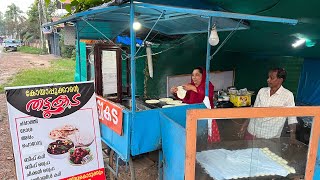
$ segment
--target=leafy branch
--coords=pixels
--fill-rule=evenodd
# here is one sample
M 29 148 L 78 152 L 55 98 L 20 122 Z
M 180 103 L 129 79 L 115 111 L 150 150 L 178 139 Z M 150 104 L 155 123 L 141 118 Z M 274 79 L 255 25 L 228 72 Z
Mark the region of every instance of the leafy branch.
M 70 4 L 66 4 L 65 8 L 68 13 L 68 15 L 83 11 L 87 10 L 93 7 L 95 7 L 101 5 L 110 1 L 111 0 L 71 0 L 71 2 Z M 49 5 L 51 1 L 52 0 L 45 0 L 46 5 Z M 66 0 L 59 0 L 62 2 L 66 2 Z

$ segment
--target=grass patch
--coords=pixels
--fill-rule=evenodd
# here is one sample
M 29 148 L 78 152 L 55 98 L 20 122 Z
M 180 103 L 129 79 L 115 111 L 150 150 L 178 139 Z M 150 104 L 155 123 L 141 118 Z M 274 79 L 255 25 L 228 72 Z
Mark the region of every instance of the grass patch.
M 21 46 L 23 47 L 18 47 L 18 51 L 31 54 L 41 54 L 42 52 L 42 50 L 41 49 L 27 46 Z
M 60 59 L 62 60 L 57 60 L 51 61 L 51 66 L 47 68 L 37 68 L 26 70 L 24 70 L 20 72 L 6 83 L 7 84 L 0 85 L 0 93 L 4 93 L 4 87 L 22 86 L 33 85 L 47 84 L 56 83 L 73 82 L 74 80 L 75 66 L 75 61 L 71 59 Z

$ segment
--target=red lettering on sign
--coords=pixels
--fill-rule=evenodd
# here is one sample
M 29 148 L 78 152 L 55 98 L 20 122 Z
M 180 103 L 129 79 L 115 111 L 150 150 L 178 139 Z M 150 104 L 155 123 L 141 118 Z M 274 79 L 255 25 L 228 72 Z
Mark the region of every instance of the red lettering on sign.
M 123 121 L 122 108 L 111 102 L 99 96 L 97 96 L 97 104 L 99 119 L 99 121 L 117 133 L 117 134 L 122 135 L 122 123 Z
M 43 115 L 44 118 L 49 118 L 53 115 L 62 114 L 65 110 L 67 108 L 75 107 L 80 105 L 81 102 L 76 98 L 81 97 L 81 95 L 82 94 L 78 93 L 72 96 L 72 102 L 67 95 L 61 95 L 59 96 L 55 99 L 50 102 L 50 101 L 52 98 L 53 97 L 48 97 L 45 99 L 41 98 L 35 99 L 30 100 L 26 105 L 26 109 L 29 113 L 30 111 L 30 109 L 36 111 L 43 111 L 42 115 Z

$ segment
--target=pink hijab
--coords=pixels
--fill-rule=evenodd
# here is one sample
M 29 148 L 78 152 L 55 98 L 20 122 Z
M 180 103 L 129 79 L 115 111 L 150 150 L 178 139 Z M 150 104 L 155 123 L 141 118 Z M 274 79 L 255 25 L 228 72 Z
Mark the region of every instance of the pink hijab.
M 197 88 L 197 92 L 192 91 L 188 90 L 184 99 L 181 100 L 185 103 L 190 104 L 202 103 L 204 99 L 205 95 L 205 87 L 206 73 L 205 69 L 201 67 L 198 67 L 194 69 L 201 69 L 202 71 L 202 79 L 200 84 Z M 209 97 L 211 108 L 215 107 L 214 106 L 213 102 L 214 88 L 213 84 L 209 81 Z M 195 86 L 195 85 L 191 77 L 191 82 L 190 84 Z

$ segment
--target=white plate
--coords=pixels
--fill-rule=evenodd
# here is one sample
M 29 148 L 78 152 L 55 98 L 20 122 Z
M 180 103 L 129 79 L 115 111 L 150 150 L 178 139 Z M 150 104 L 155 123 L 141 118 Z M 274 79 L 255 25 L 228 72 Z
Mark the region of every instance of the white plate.
M 175 105 L 166 105 L 162 106 L 162 108 L 164 108 L 175 107 Z
M 151 99 L 153 100 L 146 100 L 145 102 L 148 104 L 156 104 L 160 102 L 161 101 L 157 100 Z
M 179 104 L 174 105 L 176 106 L 183 106 L 188 104 L 185 103 L 181 103 Z
M 159 101 L 163 102 L 172 101 L 174 99 L 170 98 L 160 98 Z
M 177 105 L 182 104 L 182 101 L 178 100 L 172 100 L 174 101 L 170 101 L 166 102 L 167 104 L 172 105 Z
M 176 87 L 178 88 L 177 94 L 178 98 L 182 99 L 185 98 L 186 94 L 187 91 L 182 88 L 184 87 L 181 86 Z

